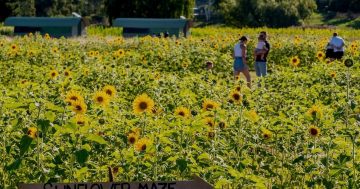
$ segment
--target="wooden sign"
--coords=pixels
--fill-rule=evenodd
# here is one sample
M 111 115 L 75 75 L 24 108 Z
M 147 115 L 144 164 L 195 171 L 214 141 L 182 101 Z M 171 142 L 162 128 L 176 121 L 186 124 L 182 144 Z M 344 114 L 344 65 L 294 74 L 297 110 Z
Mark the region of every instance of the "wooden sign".
M 213 187 L 209 184 L 200 178 L 201 177 L 194 176 L 193 180 L 187 181 L 176 181 L 170 182 L 166 181 L 162 182 L 163 181 L 151 182 L 110 182 L 88 183 L 56 183 L 34 184 L 20 184 L 18 189 L 213 189 Z

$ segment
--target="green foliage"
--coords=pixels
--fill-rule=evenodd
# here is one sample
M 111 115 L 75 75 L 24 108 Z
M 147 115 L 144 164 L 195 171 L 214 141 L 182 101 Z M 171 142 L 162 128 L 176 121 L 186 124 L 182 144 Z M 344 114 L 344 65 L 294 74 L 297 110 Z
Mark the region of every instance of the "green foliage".
M 106 5 L 107 14 L 110 16 L 110 20 L 117 17 L 127 17 L 131 18 L 135 17 L 146 18 L 179 18 L 180 16 L 184 16 L 188 18 L 192 17 L 192 8 L 194 7 L 195 1 L 193 0 L 151 0 L 147 1 L 139 0 L 107 0 Z
M 316 4 L 314 0 L 294 0 L 290 1 L 286 0 L 275 1 L 259 0 L 223 0 L 218 3 L 219 10 L 225 21 L 229 24 L 239 26 L 250 26 L 255 27 L 259 26 L 280 27 L 285 27 L 293 25 L 297 25 L 310 16 L 316 8 Z
M 318 8 L 321 11 L 327 11 L 344 12 L 352 12 L 359 13 L 360 11 L 360 4 L 359 0 L 317 0 Z
M 16 0 L 14 1 L 10 1 L 6 4 L 11 8 L 12 11 L 12 14 L 18 16 L 35 16 L 35 0 Z

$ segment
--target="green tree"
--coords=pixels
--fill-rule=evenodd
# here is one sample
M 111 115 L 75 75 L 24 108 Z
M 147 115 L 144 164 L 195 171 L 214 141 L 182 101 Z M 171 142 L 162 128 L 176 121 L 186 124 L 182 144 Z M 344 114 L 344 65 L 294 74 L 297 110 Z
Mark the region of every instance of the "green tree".
M 194 0 L 149 0 L 145 1 L 141 0 L 106 0 L 105 7 L 110 20 L 119 17 L 125 17 L 132 18 L 136 17 L 145 18 L 179 18 L 180 16 L 191 17 L 193 9 L 195 2 Z
M 7 17 L 11 15 L 11 9 L 8 5 L 9 0 L 0 0 L 0 22 L 5 20 Z
M 35 6 L 35 0 L 15 0 L 7 3 L 7 7 L 8 5 L 12 11 L 12 13 L 11 14 L 15 16 L 34 16 L 36 15 Z
M 256 27 L 260 26 L 279 27 L 285 27 L 300 24 L 302 20 L 308 18 L 316 9 L 316 2 L 313 0 L 222 0 L 218 5 L 219 11 L 223 17 L 226 23 L 237 26 L 247 26 Z

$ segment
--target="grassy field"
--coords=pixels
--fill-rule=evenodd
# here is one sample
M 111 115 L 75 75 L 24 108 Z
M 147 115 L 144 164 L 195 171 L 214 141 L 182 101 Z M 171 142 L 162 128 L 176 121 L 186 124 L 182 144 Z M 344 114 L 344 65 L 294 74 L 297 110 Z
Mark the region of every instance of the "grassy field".
M 360 122 L 360 57 L 359 53 L 360 37 L 358 30 L 344 29 L 336 30 L 347 42 L 345 59 L 353 61 L 354 65 L 340 61 L 331 62 L 324 58 L 324 48 L 334 30 L 309 29 L 219 28 L 193 28 L 191 38 L 154 38 L 150 37 L 126 39 L 116 36 L 105 36 L 104 33 L 118 35 L 118 31 L 97 29 L 90 32 L 91 36 L 69 39 L 58 39 L 32 34 L 22 37 L 0 37 L 0 152 L 0 188 L 15 188 L 18 183 L 69 182 L 96 182 L 108 180 L 108 168 L 113 173 L 115 181 L 190 180 L 194 174 L 199 176 L 217 188 L 359 188 L 360 154 L 359 126 Z M 263 30 L 267 30 L 272 48 L 268 62 L 270 73 L 266 78 L 257 78 L 252 74 L 253 83 L 251 88 L 246 87 L 244 80 L 232 76 L 232 61 L 231 53 L 240 36 L 247 35 L 251 39 L 248 45 L 249 65 L 253 69 L 252 54 L 258 33 Z M 205 69 L 206 62 L 212 62 L 215 67 L 209 71 Z
M 322 26 L 335 27 L 345 29 L 347 28 L 360 29 L 360 17 L 350 18 L 345 14 L 340 14 L 331 16 L 324 14 L 318 13 L 314 13 L 309 19 L 305 21 L 305 25 L 308 26 L 317 27 Z

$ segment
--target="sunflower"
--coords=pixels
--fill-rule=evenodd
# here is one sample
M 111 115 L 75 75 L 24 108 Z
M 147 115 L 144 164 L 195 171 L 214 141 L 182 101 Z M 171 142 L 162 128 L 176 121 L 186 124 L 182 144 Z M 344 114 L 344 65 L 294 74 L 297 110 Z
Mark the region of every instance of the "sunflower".
M 300 58 L 299 60 L 298 56 L 293 56 L 295 57 L 291 57 L 290 60 L 290 64 L 296 67 L 300 64 Z
M 135 114 L 139 114 L 145 112 L 151 113 L 153 108 L 154 108 L 154 102 L 147 94 L 143 94 L 136 97 L 133 102 L 133 110 Z
M 13 51 L 17 51 L 18 49 L 17 45 L 16 44 L 12 44 L 11 47 L 12 52 Z
M 102 91 L 106 93 L 110 98 L 114 97 L 116 94 L 116 88 L 115 87 L 110 85 L 106 85 L 103 89 Z
M 141 152 L 146 151 L 147 148 L 151 145 L 151 141 L 150 140 L 146 138 L 143 138 L 139 140 L 135 143 L 135 147 L 136 151 Z
M 271 138 L 272 136 L 272 132 L 267 129 L 262 129 L 262 137 L 266 140 Z
M 332 78 L 335 78 L 336 76 L 336 72 L 334 71 L 333 70 L 330 74 L 331 79 Z
M 212 127 L 216 126 L 215 125 L 215 122 L 213 118 L 209 117 L 207 117 L 203 119 L 205 125 Z
M 312 126 L 309 127 L 308 131 L 311 136 L 315 137 L 319 136 L 320 132 L 320 129 L 317 127 L 312 125 Z
M 77 114 L 74 119 L 77 125 L 82 125 L 82 126 L 86 124 L 87 119 L 86 118 L 83 114 Z
M 55 48 L 52 48 L 52 52 L 55 54 L 59 52 L 59 49 L 57 47 L 53 47 Z
M 50 39 L 50 36 L 47 32 L 44 36 L 45 39 Z
M 218 124 L 219 128 L 221 129 L 225 129 L 227 125 L 226 126 L 226 122 L 222 121 L 221 120 Z
M 86 112 L 87 108 L 86 104 L 84 102 L 80 101 L 76 101 L 72 103 L 73 111 L 78 114 L 84 114 Z
M 241 86 L 237 86 L 236 88 L 235 86 L 235 91 L 241 92 L 239 91 L 241 91 Z
M 68 105 L 70 105 L 76 101 L 78 101 L 83 102 L 84 100 L 84 99 L 80 94 L 79 92 L 73 90 L 69 91 L 66 95 L 65 103 L 66 102 L 70 104 Z
M 66 77 L 70 77 L 71 75 L 71 71 L 69 69 L 65 69 L 67 70 L 64 70 L 64 76 Z
M 129 133 L 127 137 L 128 142 L 131 144 L 135 144 L 137 141 L 139 136 L 135 133 Z
M 319 120 L 322 116 L 322 112 L 321 108 L 317 105 L 313 105 L 307 112 L 306 114 L 310 117 L 313 118 L 319 118 Z
M 324 52 L 320 51 L 318 52 L 317 52 L 316 56 L 318 59 L 318 60 L 322 61 L 325 57 L 325 56 Z
M 175 109 L 175 111 L 174 115 L 177 116 L 185 118 L 188 118 L 190 115 L 190 110 L 184 107 L 179 107 Z
M 51 70 L 49 74 L 51 78 L 52 79 L 56 79 L 59 74 L 56 70 Z
M 99 91 L 95 93 L 93 99 L 96 104 L 103 106 L 107 106 L 109 104 L 110 100 L 110 99 L 106 92 L 102 91 Z
M 230 95 L 230 99 L 231 99 L 233 103 L 238 104 L 240 104 L 242 102 L 242 98 L 241 94 L 237 91 L 233 91 Z
M 116 52 L 118 52 L 119 57 L 123 57 L 125 53 L 126 52 L 122 49 L 120 49 Z
M 209 131 L 208 133 L 208 137 L 211 139 L 215 138 L 215 132 L 213 131 Z
M 33 139 L 37 137 L 37 128 L 35 127 L 30 127 L 27 132 L 27 134 L 30 138 L 34 138 Z
M 215 102 L 211 100 L 206 99 L 206 101 L 205 99 L 202 105 L 204 111 L 210 111 L 215 109 L 218 108 L 219 105 Z

